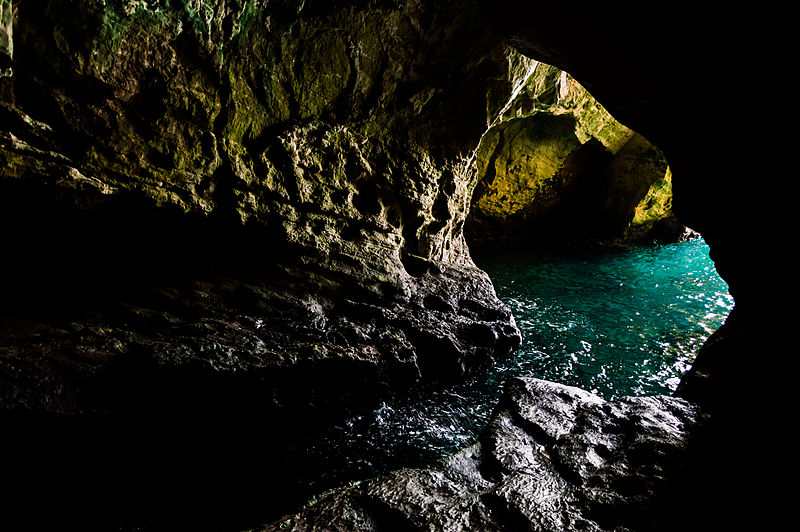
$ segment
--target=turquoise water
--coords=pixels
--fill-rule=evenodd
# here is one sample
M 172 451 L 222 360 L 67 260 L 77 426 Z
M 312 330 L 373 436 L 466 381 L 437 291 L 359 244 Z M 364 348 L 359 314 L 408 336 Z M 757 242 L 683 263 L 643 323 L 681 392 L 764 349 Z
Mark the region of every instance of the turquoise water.
M 703 239 L 686 242 L 659 246 L 596 250 L 484 250 L 474 254 L 475 262 L 492 277 L 498 296 L 511 308 L 523 337 L 522 347 L 512 358 L 466 383 L 400 404 L 386 404 L 369 415 L 352 419 L 328 434 L 326 445 L 309 454 L 309 465 L 319 473 L 317 460 L 325 464 L 320 486 L 370 476 L 401 467 L 412 467 L 428 463 L 473 442 L 491 414 L 506 377 L 531 376 L 585 388 L 609 399 L 627 395 L 671 394 L 690 365 L 695 352 L 710 334 L 721 325 L 734 304 L 725 284 L 717 275 Z
M 734 304 L 726 283 L 719 277 L 708 255 L 708 247 L 702 239 L 668 245 L 595 251 L 537 251 L 500 254 L 483 254 L 475 260 L 492 278 L 498 295 L 511 309 L 523 336 L 523 345 L 516 357 L 498 370 L 503 373 L 526 374 L 587 389 L 609 399 L 625 395 L 669 394 L 674 390 L 696 351 L 709 335 L 722 324 Z

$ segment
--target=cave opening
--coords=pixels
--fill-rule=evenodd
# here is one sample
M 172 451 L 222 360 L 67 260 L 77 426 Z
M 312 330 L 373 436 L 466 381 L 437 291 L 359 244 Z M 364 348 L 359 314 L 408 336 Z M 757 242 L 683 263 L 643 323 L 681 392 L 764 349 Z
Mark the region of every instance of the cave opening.
M 609 399 L 673 394 L 703 343 L 723 324 L 734 305 L 726 283 L 719 277 L 703 237 L 681 223 L 672 211 L 672 172 L 663 153 L 643 136 L 616 121 L 578 82 L 561 69 L 531 60 L 537 65 L 525 86 L 507 106 L 504 117 L 492 124 L 483 137 L 475 158 L 476 176 L 464 230 L 471 258 L 490 277 L 500 299 L 509 307 L 522 333 L 522 345 L 513 355 L 463 382 L 384 404 L 332 428 L 309 454 L 309 463 L 337 463 L 341 465 L 311 481 L 324 486 L 405 467 L 427 466 L 474 442 L 492 415 L 504 382 L 517 377 L 532 377 L 577 387 Z M 426 261 L 412 271 L 417 278 L 430 273 Z
M 767 202 L 743 201 L 744 187 L 719 185 L 734 174 L 704 162 L 707 147 L 723 104 L 700 114 L 671 98 L 696 79 L 695 39 L 667 39 L 687 27 L 632 9 L 611 9 L 612 33 L 582 9 L 567 41 L 548 17 L 504 19 L 494 34 L 474 2 L 108 2 L 83 5 L 2 0 L 0 10 L 0 204 L 5 260 L 2 281 L 0 367 L 4 470 L 10 479 L 2 496 L 30 527 L 68 521 L 88 529 L 255 527 L 326 489 L 403 466 L 426 465 L 474 440 L 492 414 L 501 379 L 553 364 L 545 345 L 563 344 L 566 365 L 555 365 L 556 374 L 589 377 L 575 383 L 612 397 L 625 392 L 610 381 L 595 347 L 626 342 L 595 331 L 566 306 L 559 309 L 577 337 L 559 338 L 565 326 L 531 313 L 571 298 L 581 307 L 627 318 L 633 330 L 658 329 L 669 302 L 645 316 L 629 294 L 692 299 L 701 313 L 699 334 L 637 343 L 632 350 L 664 350 L 670 371 L 625 379 L 635 392 L 650 393 L 649 384 L 673 386 L 691 351 L 730 307 L 700 239 L 645 248 L 626 244 L 636 239 L 674 241 L 685 229 L 670 216 L 672 171 L 648 140 L 606 119 L 565 73 L 529 58 L 554 55 L 562 65 L 582 61 L 581 79 L 594 79 L 618 108 L 670 142 L 683 197 L 682 217 L 708 232 L 726 279 L 736 280 L 739 335 L 710 345 L 712 367 L 719 347 L 751 362 L 760 303 L 769 299 L 756 281 L 764 269 L 751 252 L 762 239 L 743 212 L 765 215 Z M 511 508 L 527 494 L 499 490 L 506 471 L 486 462 L 471 516 L 526 521 L 529 508 Z M 542 251 L 505 265 L 489 244 L 521 248 L 508 234 L 611 241 L 617 247 Z M 692 398 L 712 396 L 734 422 L 744 398 L 741 370 L 696 371 L 700 383 L 713 373 L 712 386 L 692 388 Z M 568 277 L 549 299 L 523 299 L 498 281 L 509 276 L 538 296 L 555 287 L 535 282 L 551 275 Z M 703 296 L 688 297 L 673 275 L 690 262 L 702 268 Z M 645 462 L 641 486 L 624 477 L 620 494 L 650 496 L 651 463 Z M 545 326 L 519 350 L 518 324 L 529 318 Z M 633 254 L 640 262 L 677 265 L 657 278 L 630 265 Z M 615 529 L 614 508 L 585 515 Z M 694 411 L 676 399 L 663 401 L 690 422 Z M 393 530 L 402 509 L 375 513 Z M 774 356 L 758 366 L 761 384 L 777 365 Z M 598 308 L 619 290 L 627 300 L 614 309 Z M 652 524 L 634 497 L 633 523 Z M 543 432 L 521 424 L 520 433 L 533 440 Z M 577 281 L 576 270 L 593 282 L 592 289 Z M 497 291 L 472 258 L 496 279 Z M 604 458 L 620 450 L 597 446 Z M 667 34 L 648 30 L 654 19 Z M 462 162 L 477 161 L 476 176 Z M 664 81 L 663 65 L 677 76 Z M 528 368 L 512 352 L 535 362 Z
M 521 351 L 541 360 L 536 376 L 590 390 L 605 397 L 673 393 L 701 344 L 720 326 L 734 305 L 725 282 L 718 276 L 703 237 L 682 224 L 672 211 L 672 170 L 663 152 L 640 134 L 620 123 L 579 83 L 566 71 L 531 59 L 532 70 L 525 84 L 482 138 L 475 157 L 476 179 L 464 232 L 473 260 L 489 274 L 502 300 L 511 308 L 524 337 Z M 526 365 L 524 358 L 516 357 L 516 364 Z

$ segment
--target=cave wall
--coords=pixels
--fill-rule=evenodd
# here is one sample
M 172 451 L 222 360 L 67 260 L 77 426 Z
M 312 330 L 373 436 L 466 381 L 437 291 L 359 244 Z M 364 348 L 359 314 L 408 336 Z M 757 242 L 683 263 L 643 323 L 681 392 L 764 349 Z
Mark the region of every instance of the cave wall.
M 0 515 L 0 527 L 44 529 L 249 528 L 311 496 L 300 471 L 309 467 L 303 451 L 322 427 L 377 406 L 382 399 L 462 379 L 516 350 L 521 334 L 484 273 L 472 264 L 461 231 L 475 175 L 472 164 L 478 141 L 525 76 L 506 45 L 488 32 L 473 2 L 252 0 L 248 1 L 2 1 L 3 36 L 13 34 L 13 57 L 0 48 L 0 222 L 3 258 L 0 285 L 0 410 L 3 499 L 11 509 Z
M 473 194 L 465 231 L 470 242 L 539 240 L 602 241 L 628 242 L 653 239 L 673 241 L 681 237 L 685 230 L 671 212 L 671 173 L 663 153 L 640 134 L 621 124 L 571 76 L 562 70 L 521 55 L 519 61 L 527 65 L 532 73 L 505 110 L 483 137 L 476 158 L 478 181 Z
M 17 260 L 6 265 L 5 306 L 18 315 L 20 306 L 33 308 L 22 325 L 15 323 L 5 347 L 4 370 L 9 405 L 60 411 L 114 410 L 127 400 L 96 375 L 156 372 L 157 390 L 145 403 L 156 410 L 176 399 L 184 409 L 192 400 L 173 398 L 171 372 L 189 367 L 201 374 L 188 396 L 202 395 L 203 383 L 221 374 L 253 374 L 281 392 L 254 391 L 258 402 L 335 404 L 344 387 L 373 396 L 375 389 L 406 390 L 415 383 L 458 379 L 510 353 L 520 341 L 511 313 L 499 302 L 487 277 L 470 259 L 461 230 L 475 177 L 472 163 L 479 140 L 528 74 L 511 50 L 485 29 L 473 4 L 372 1 L 324 2 L 36 2 L 13 2 L 13 74 L 1 108 L 3 123 L 0 151 L 6 237 Z M 88 294 L 119 311 L 113 319 L 90 308 L 71 311 L 69 300 L 86 300 Z M 51 335 L 42 355 L 30 356 L 30 343 L 42 327 Z M 291 389 L 299 382 L 324 390 L 316 401 Z M 58 298 L 59 315 L 41 324 L 41 306 L 51 307 Z M 343 384 L 331 384 L 321 368 L 328 362 Z M 32 384 L 43 374 L 54 383 L 42 390 Z M 4 35 L 12 4 L 4 1 Z M 164 301 L 175 307 L 165 317 Z M 141 290 L 126 287 L 146 280 Z
M 504 64 L 491 57 L 486 35 L 462 50 L 463 35 L 449 35 L 447 30 L 466 32 L 477 23 L 463 21 L 453 12 L 432 13 L 416 5 L 337 6 L 299 2 L 156 3 L 124 2 L 87 4 L 23 2 L 16 9 L 15 109 L 53 129 L 50 135 L 30 124 L 17 130 L 19 142 L 63 156 L 94 190 L 103 194 L 136 190 L 159 206 L 174 205 L 188 213 L 198 212 L 245 223 L 253 218 L 301 246 L 326 249 L 350 218 L 361 225 L 348 231 L 394 232 L 405 240 L 395 249 L 456 263 L 463 254 L 456 226 L 460 221 L 454 208 L 464 201 L 463 163 L 493 108 L 503 104 L 469 88 L 467 81 L 477 73 L 503 76 Z M 418 181 L 419 196 L 408 206 L 381 189 L 404 188 L 401 175 Z M 433 41 L 441 42 L 447 61 L 419 54 Z M 446 126 L 444 118 L 454 109 L 464 109 L 458 127 Z M 343 253 L 352 252 L 352 244 L 341 243 Z M 322 209 L 307 208 L 318 200 Z
M 681 221 L 702 233 L 737 302 L 733 317 L 702 351 L 679 393 L 721 415 L 720 444 L 713 447 L 721 467 L 736 460 L 738 470 L 711 487 L 743 486 L 728 502 L 747 503 L 746 488 L 774 481 L 784 409 L 769 409 L 787 389 L 788 315 L 768 312 L 787 296 L 765 280 L 788 278 L 793 262 L 786 254 L 792 210 L 775 202 L 792 175 L 781 154 L 793 153 L 772 132 L 788 111 L 772 111 L 777 84 L 751 73 L 780 72 L 788 34 L 779 23 L 792 17 L 749 6 L 725 11 L 689 2 L 591 4 L 522 1 L 484 2 L 302 1 L 1 1 L 0 6 L 0 185 L 4 253 L 0 370 L 4 410 L 82 414 L 93 412 L 231 412 L 242 406 L 353 404 L 421 382 L 460 378 L 516 348 L 520 334 L 486 278 L 470 261 L 461 232 L 476 174 L 471 170 L 478 143 L 530 76 L 517 51 L 571 72 L 616 118 L 663 149 L 673 171 L 674 209 Z M 80 439 L 56 449 L 51 431 L 14 440 L 32 461 L 12 452 L 14 500 L 41 493 L 37 474 L 51 467 L 63 481 L 52 485 L 51 497 L 86 519 L 70 482 L 79 477 L 95 487 L 126 475 L 93 476 L 83 459 L 100 456 L 99 467 L 120 457 L 107 450 L 134 440 L 144 475 L 178 458 L 146 439 Z M 113 510 L 143 508 L 133 492 L 174 501 L 177 514 L 237 502 L 244 491 L 232 490 L 222 504 L 205 479 L 175 502 L 175 489 L 134 482 L 122 504 L 107 493 L 88 492 Z M 209 453 L 189 431 L 178 448 L 191 456 L 183 472 Z M 247 434 L 254 452 L 275 433 Z M 770 28 L 768 40 L 750 37 L 753 29 Z M 183 430 L 165 423 L 157 439 Z

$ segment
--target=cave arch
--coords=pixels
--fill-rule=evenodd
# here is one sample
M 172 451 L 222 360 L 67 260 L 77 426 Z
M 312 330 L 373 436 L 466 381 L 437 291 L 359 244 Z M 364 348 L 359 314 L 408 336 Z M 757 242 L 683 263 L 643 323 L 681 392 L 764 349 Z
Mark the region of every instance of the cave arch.
M 460 235 L 466 187 L 451 176 L 464 174 L 465 146 L 485 130 L 485 107 L 495 106 L 512 88 L 487 27 L 522 51 L 572 72 L 620 119 L 662 146 L 676 171 L 676 207 L 685 222 L 707 236 L 718 267 L 736 297 L 735 315 L 707 347 L 681 393 L 719 412 L 723 449 L 744 413 L 762 423 L 744 434 L 744 455 L 757 458 L 778 439 L 778 412 L 769 409 L 773 387 L 781 391 L 788 330 L 768 312 L 783 297 L 778 290 L 763 290 L 763 280 L 780 277 L 793 262 L 785 256 L 788 209 L 774 210 L 770 187 L 751 186 L 752 176 L 775 177 L 774 187 L 782 190 L 788 178 L 773 144 L 763 113 L 741 114 L 772 101 L 774 86 L 735 77 L 755 64 L 767 71 L 779 65 L 785 33 L 764 9 L 726 12 L 688 2 L 649 3 L 619 2 L 612 6 L 515 1 L 484 3 L 484 11 L 475 13 L 476 2 L 291 1 L 202 3 L 149 2 L 79 3 L 0 1 L 1 160 L 4 202 L 24 212 L 29 205 L 52 217 L 19 233 L 23 251 L 54 226 L 71 238 L 81 237 L 85 216 L 61 217 L 49 205 L 90 211 L 87 227 L 104 228 L 110 218 L 140 236 L 158 235 L 159 248 L 176 253 L 150 210 L 175 212 L 177 233 L 188 226 L 203 256 L 208 233 L 225 253 L 278 267 L 259 274 L 282 286 L 193 285 L 187 318 L 129 307 L 146 325 L 119 337 L 94 316 L 67 320 L 68 328 L 11 319 L 11 340 L 3 345 L 4 402 L 60 416 L 97 408 L 96 398 L 81 395 L 99 390 L 131 410 L 212 406 L 228 412 L 255 390 L 258 407 L 279 402 L 324 405 L 331 399 L 355 402 L 394 387 L 404 389 L 428 370 L 434 378 L 461 376 L 514 349 L 517 338 L 509 313 L 494 299 L 489 282 L 471 266 Z M 93 281 L 94 256 L 114 261 L 118 246 L 81 239 L 91 252 L 68 266 Z M 11 269 L 34 279 L 51 265 L 34 254 L 31 272 L 24 261 Z M 145 67 L 162 67 L 168 83 L 141 81 L 135 74 Z M 32 456 L 27 464 L 49 440 L 34 434 L 17 445 Z M 231 318 L 223 301 L 230 295 L 254 315 Z M 290 332 L 273 337 L 272 350 L 259 343 L 266 324 Z M 697 109 L 697 91 L 720 86 L 713 103 Z M 750 28 L 772 28 L 771 41 L 739 37 Z M 158 386 L 136 386 L 114 386 L 132 374 Z M 235 212 L 246 228 L 231 235 L 227 221 Z M 208 228 L 207 213 L 224 214 L 225 226 Z M 330 375 L 351 379 L 346 393 L 331 383 Z M 489 98 L 470 82 L 492 79 Z M 442 355 L 447 364 L 419 363 L 416 357 Z M 148 255 L 147 268 L 161 268 L 161 253 Z M 256 374 L 228 380 L 229 373 L 245 368 Z M 731 157 L 731 136 L 747 149 Z M 272 308 L 272 321 L 261 320 L 265 308 Z M 281 263 L 287 250 L 298 263 Z M 750 461 L 746 482 L 758 474 Z M 158 322 L 156 335 L 140 332 Z M 184 363 L 189 371 L 163 369 Z M 362 53 L 373 45 L 381 54 Z M 364 140 L 384 135 L 378 144 Z
M 767 278 L 791 279 L 785 247 L 789 218 L 768 199 L 771 190 L 785 190 L 785 162 L 766 154 L 783 151 L 784 142 L 755 133 L 772 130 L 789 117 L 770 112 L 737 113 L 742 101 L 769 101 L 771 89 L 757 83 L 742 83 L 736 73 L 742 65 L 762 65 L 768 72 L 784 62 L 788 33 L 779 8 L 726 9 L 686 2 L 641 3 L 619 2 L 609 5 L 574 3 L 568 28 L 553 23 L 569 6 L 521 1 L 504 2 L 512 18 L 484 3 L 495 30 L 526 55 L 544 60 L 572 73 L 622 122 L 642 133 L 664 150 L 675 171 L 673 208 L 681 221 L 700 232 L 708 242 L 717 270 L 729 286 L 736 304 L 728 320 L 706 343 L 675 394 L 701 403 L 714 420 L 710 447 L 717 456 L 705 455 L 716 478 L 709 485 L 713 526 L 739 527 L 758 522 L 763 512 L 776 511 L 779 515 L 785 495 L 776 487 L 777 471 L 788 452 L 780 434 L 788 412 L 781 406 L 791 385 L 781 368 L 794 365 L 784 356 L 791 343 L 784 327 L 786 316 L 775 310 L 787 295 L 763 286 Z M 698 109 L 698 87 L 719 87 L 706 109 Z M 747 508 L 738 522 L 725 512 L 730 499 Z M 726 463 L 745 456 L 741 470 L 732 475 L 725 474 Z M 741 131 L 748 148 L 743 152 L 732 148 L 731 138 Z M 744 29 L 757 32 L 758 42 L 741 36 Z M 771 486 L 766 493 L 751 494 L 753 485 Z M 742 427 L 741 419 L 758 418 L 753 427 Z M 753 180 L 768 179 L 768 186 L 755 185 Z
M 475 156 L 477 182 L 473 189 L 464 231 L 469 242 L 540 240 L 593 241 L 618 243 L 653 240 L 667 242 L 690 237 L 692 232 L 678 222 L 672 212 L 672 172 L 663 153 L 640 134 L 621 124 L 569 74 L 555 67 L 536 61 L 522 87 L 482 137 Z

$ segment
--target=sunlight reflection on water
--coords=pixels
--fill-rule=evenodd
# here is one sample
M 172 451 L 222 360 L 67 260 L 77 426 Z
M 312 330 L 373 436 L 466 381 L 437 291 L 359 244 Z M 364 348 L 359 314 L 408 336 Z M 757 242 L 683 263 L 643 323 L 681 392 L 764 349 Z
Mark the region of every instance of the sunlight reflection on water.
M 328 478 L 370 476 L 401 467 L 411 467 L 431 462 L 473 442 L 491 414 L 503 381 L 512 376 L 532 376 L 588 389 L 608 399 L 629 395 L 671 394 L 691 364 L 693 356 L 710 334 L 722 323 L 734 305 L 726 285 L 715 271 L 703 239 L 668 245 L 599 251 L 517 251 L 478 255 L 475 260 L 492 278 L 499 297 L 509 306 L 523 335 L 522 347 L 513 357 L 466 383 L 402 403 L 382 406 L 371 414 L 355 418 L 330 432 L 327 443 L 313 452 L 326 453 L 324 460 L 330 470 L 321 476 Z

